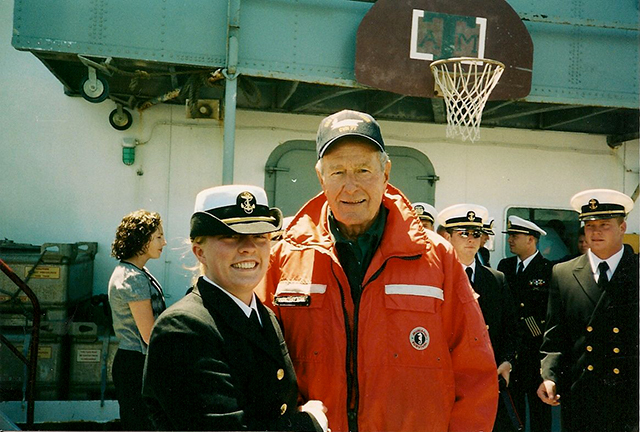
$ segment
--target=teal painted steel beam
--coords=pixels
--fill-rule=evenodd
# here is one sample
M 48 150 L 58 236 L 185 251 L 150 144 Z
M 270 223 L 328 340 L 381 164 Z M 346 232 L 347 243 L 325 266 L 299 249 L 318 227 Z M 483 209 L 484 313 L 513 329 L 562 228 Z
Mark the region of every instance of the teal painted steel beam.
M 182 1 L 168 0 L 163 2 L 118 0 L 91 2 L 68 0 L 49 2 L 14 0 L 13 46 L 21 50 L 77 54 L 89 56 L 121 58 L 207 68 L 230 67 L 227 49 L 229 37 L 229 0 L 191 0 L 187 9 Z M 508 0 L 510 4 L 524 21 L 534 42 L 534 63 L 531 94 L 524 100 L 529 102 L 631 108 L 638 109 L 639 82 L 638 17 L 637 1 L 618 1 L 610 7 L 602 7 L 602 0 L 562 2 L 555 0 Z M 362 88 L 355 80 L 354 69 L 357 28 L 373 3 L 342 0 L 243 0 L 242 5 L 242 31 L 236 29 L 238 44 L 237 72 L 243 75 L 336 86 Z
M 233 184 L 234 180 L 235 131 L 236 127 L 237 87 L 239 47 L 240 19 L 240 0 L 229 0 L 227 19 L 228 23 L 227 44 L 227 60 L 226 69 L 223 73 L 225 77 L 224 129 L 223 138 L 223 159 L 222 184 Z

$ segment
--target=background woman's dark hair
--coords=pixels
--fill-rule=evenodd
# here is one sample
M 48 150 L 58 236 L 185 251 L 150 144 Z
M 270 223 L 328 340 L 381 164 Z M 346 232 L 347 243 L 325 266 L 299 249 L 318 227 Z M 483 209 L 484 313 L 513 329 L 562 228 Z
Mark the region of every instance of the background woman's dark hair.
M 115 239 L 112 245 L 112 256 L 120 260 L 127 259 L 145 252 L 152 235 L 159 227 L 162 221 L 158 212 L 151 212 L 141 209 L 124 216 L 116 231 Z

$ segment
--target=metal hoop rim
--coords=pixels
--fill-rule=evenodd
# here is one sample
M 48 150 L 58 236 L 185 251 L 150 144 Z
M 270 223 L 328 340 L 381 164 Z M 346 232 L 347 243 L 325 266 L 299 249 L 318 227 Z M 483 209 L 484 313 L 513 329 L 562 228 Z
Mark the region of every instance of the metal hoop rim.
M 455 63 L 469 62 L 478 63 L 488 63 L 500 67 L 504 68 L 505 66 L 501 61 L 486 58 L 468 57 L 456 57 L 454 58 L 442 59 L 434 61 L 429 65 L 432 70 L 437 67 L 444 64 Z

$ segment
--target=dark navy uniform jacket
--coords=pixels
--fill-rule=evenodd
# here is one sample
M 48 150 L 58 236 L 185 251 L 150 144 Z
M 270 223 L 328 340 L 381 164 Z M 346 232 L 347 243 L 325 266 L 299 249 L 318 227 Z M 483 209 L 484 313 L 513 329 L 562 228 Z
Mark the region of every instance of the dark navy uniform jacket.
M 278 323 L 273 313 L 258 302 L 263 329 L 252 323 L 227 294 L 200 278 L 193 290 L 161 315 L 153 327 L 145 368 L 143 396 L 148 404 L 152 421 L 158 430 L 276 430 L 321 431 L 321 427 L 312 415 L 297 411 L 298 389 L 295 373 Z
M 482 265 L 476 259 L 476 267 L 473 288 L 479 295 L 478 301 L 487 326 L 497 365 L 507 361 L 513 364 L 520 338 L 517 331 L 517 322 L 514 303 L 506 283 L 504 275 L 500 272 Z
M 539 366 L 540 356 L 539 351 L 545 326 L 548 297 L 548 288 L 551 277 L 552 264 L 538 252 L 521 274 L 516 275 L 517 257 L 511 257 L 501 260 L 498 266 L 498 270 L 504 273 L 516 305 L 519 332 L 522 337 L 522 343 L 520 347 L 517 363 L 519 367 L 514 367 L 514 378 L 523 382 L 528 387 L 534 386 L 536 390 L 540 381 L 539 376 Z
M 578 432 L 599 431 L 622 432 L 637 429 L 638 425 L 639 386 L 638 339 L 638 313 L 639 285 L 638 258 L 630 247 L 625 245 L 623 256 L 604 292 L 596 285 L 587 254 L 565 263 L 558 264 L 554 268 L 550 291 L 547 326 L 541 351 L 546 355 L 542 362 L 542 377 L 556 382 L 563 413 L 563 422 L 567 417 L 569 430 Z

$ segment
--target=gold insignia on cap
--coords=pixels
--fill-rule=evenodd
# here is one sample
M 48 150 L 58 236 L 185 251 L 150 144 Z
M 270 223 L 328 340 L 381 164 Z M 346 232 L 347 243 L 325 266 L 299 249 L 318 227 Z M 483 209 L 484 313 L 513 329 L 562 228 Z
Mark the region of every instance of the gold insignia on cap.
M 470 221 L 474 221 L 476 217 L 475 212 L 471 211 L 470 210 L 467 214 L 467 219 Z
M 249 191 L 245 191 L 238 195 L 238 201 L 241 207 L 245 213 L 250 214 L 254 211 L 255 207 L 256 200 L 254 196 Z M 244 202 L 240 202 L 241 199 Z
M 508 229 L 511 229 L 512 228 L 512 224 L 511 221 L 508 221 L 507 226 Z
M 414 209 L 418 215 L 422 215 L 426 212 L 425 211 L 424 207 L 420 205 L 416 205 Z
M 599 204 L 598 200 L 594 198 L 591 198 L 588 203 L 591 210 L 596 210 Z

